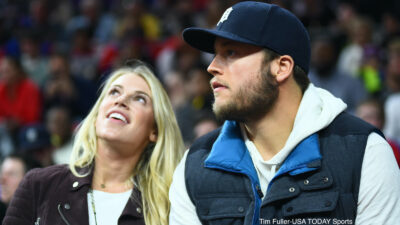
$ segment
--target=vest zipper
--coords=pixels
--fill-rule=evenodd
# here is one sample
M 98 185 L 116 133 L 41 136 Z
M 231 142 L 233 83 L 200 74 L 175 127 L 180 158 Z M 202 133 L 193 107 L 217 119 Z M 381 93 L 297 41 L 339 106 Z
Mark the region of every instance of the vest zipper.
M 62 209 L 61 204 L 58 204 L 58 208 L 57 206 L 58 210 L 58 211 L 62 219 L 65 223 L 65 224 L 70 225 L 66 218 L 65 217 L 62 212 L 62 211 L 61 207 Z

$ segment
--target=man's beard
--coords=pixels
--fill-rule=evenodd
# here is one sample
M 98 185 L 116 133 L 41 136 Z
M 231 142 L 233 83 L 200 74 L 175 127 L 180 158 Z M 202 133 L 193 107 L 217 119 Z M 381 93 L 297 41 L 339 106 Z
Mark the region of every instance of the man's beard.
M 241 87 L 231 98 L 231 100 L 227 103 L 218 107 L 214 102 L 213 110 L 217 118 L 222 121 L 225 120 L 235 120 L 241 122 L 245 122 L 251 120 L 257 120 L 261 118 L 267 114 L 271 109 L 274 105 L 278 97 L 279 93 L 278 84 L 275 77 L 271 74 L 270 69 L 269 65 L 266 70 L 260 70 L 259 79 L 254 81 L 249 85 Z

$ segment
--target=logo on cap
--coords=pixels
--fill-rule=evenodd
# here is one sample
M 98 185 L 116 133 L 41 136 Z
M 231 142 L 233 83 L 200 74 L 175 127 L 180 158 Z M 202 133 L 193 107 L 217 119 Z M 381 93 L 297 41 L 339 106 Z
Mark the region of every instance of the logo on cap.
M 217 24 L 217 26 L 221 24 L 219 23 L 222 23 L 228 19 L 228 17 L 232 11 L 234 9 L 231 7 L 227 9 L 223 14 L 221 18 Z
M 38 136 L 38 135 L 37 131 L 33 128 L 30 128 L 27 130 L 26 137 L 29 142 L 33 142 L 37 140 Z

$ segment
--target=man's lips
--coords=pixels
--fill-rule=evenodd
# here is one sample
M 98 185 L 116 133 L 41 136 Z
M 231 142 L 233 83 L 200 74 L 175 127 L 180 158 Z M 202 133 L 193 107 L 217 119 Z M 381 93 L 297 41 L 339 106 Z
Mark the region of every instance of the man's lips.
M 214 92 L 224 89 L 229 88 L 225 85 L 224 85 L 221 83 L 217 81 L 212 81 L 211 84 L 211 86 Z

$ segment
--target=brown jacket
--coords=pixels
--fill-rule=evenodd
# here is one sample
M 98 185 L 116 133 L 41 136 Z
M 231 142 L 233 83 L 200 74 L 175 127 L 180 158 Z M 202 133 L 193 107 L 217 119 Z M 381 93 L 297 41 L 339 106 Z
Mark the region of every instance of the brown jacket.
M 57 165 L 39 169 L 34 169 L 27 173 L 17 190 L 7 210 L 6 215 L 3 221 L 3 225 L 84 225 L 89 224 L 87 194 L 91 185 L 92 178 L 92 174 L 82 178 L 76 177 L 72 174 L 66 165 Z M 140 192 L 135 188 L 118 221 L 118 225 L 145 225 L 142 212 Z

